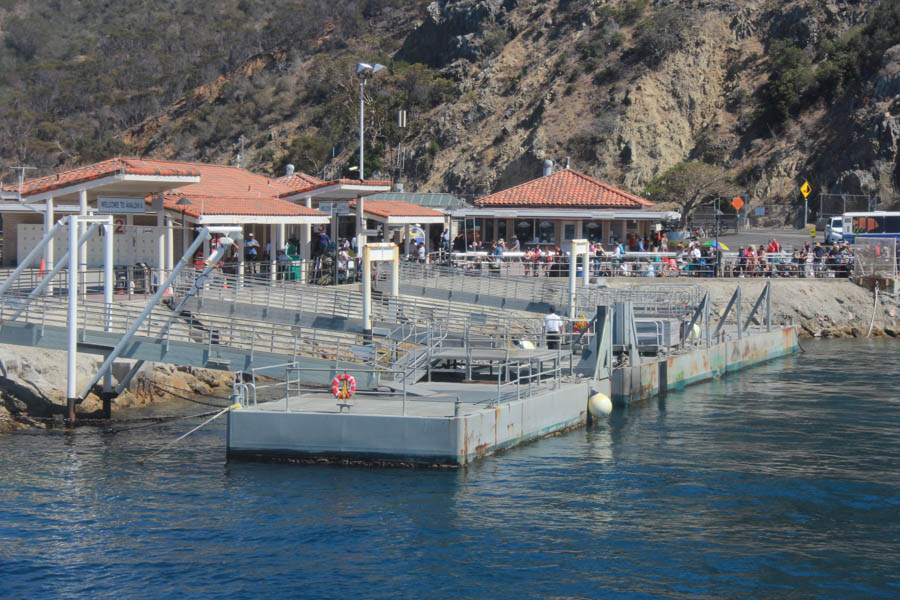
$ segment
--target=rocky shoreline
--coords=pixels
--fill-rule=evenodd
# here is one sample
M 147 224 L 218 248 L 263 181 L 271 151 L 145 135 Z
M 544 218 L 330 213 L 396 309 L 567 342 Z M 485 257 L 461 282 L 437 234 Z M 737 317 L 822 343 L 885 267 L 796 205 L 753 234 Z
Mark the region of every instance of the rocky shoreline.
M 0 433 L 28 428 L 46 428 L 64 425 L 66 413 L 66 352 L 7 345 L 0 345 L 0 356 L 4 369 L 0 374 Z M 146 364 L 132 381 L 128 389 L 115 400 L 113 406 L 113 419 L 127 418 L 135 409 L 176 400 L 198 401 L 206 396 L 210 407 L 227 404 L 226 398 L 230 395 L 231 372 L 157 363 Z M 76 417 L 86 422 L 102 419 L 102 400 L 92 392 L 77 408 Z M 98 355 L 78 354 L 78 382 L 84 386 L 103 360 Z M 120 361 L 113 366 L 113 380 L 115 385 L 131 368 L 131 361 Z M 213 403 L 209 396 L 215 396 Z

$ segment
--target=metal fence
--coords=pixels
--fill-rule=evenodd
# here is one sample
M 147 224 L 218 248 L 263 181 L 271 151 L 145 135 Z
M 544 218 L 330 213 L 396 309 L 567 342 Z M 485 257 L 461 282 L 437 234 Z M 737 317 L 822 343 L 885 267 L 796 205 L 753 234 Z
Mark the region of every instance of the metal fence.
M 882 238 L 858 238 L 854 247 L 855 255 L 855 260 L 853 264 L 853 273 L 855 277 L 886 277 L 893 278 L 897 276 L 898 268 L 898 241 L 890 236 Z

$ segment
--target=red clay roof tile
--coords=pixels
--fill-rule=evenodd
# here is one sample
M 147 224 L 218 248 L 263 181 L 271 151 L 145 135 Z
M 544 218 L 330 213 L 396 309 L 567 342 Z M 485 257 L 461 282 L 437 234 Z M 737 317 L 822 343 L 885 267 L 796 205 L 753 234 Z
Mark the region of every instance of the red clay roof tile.
M 373 187 L 390 187 L 392 181 L 386 180 L 365 180 L 339 179 L 338 180 L 326 181 L 300 188 L 292 189 L 284 193 L 280 194 L 282 197 L 294 195 L 300 193 L 307 192 L 326 187 L 337 185 L 349 185 Z
M 118 174 L 169 176 L 199 176 L 199 171 L 194 164 L 158 160 L 117 157 L 90 165 L 60 172 L 56 174 L 29 180 L 23 183 L 22 196 L 30 196 Z M 18 184 L 5 187 L 11 191 L 18 191 Z
M 443 213 L 429 208 L 414 204 L 401 201 L 387 201 L 366 199 L 364 203 L 364 208 L 365 212 L 385 218 L 390 217 L 444 217 Z M 356 201 L 350 201 L 351 208 L 356 206 Z
M 637 209 L 654 206 L 652 202 L 570 169 L 564 169 L 551 174 L 475 200 L 477 206 L 557 207 L 566 208 L 633 208 Z
M 300 172 L 294 172 L 293 174 L 280 177 L 275 180 L 283 185 L 287 185 L 296 190 L 301 190 L 306 188 L 324 183 L 324 181 L 313 176 Z

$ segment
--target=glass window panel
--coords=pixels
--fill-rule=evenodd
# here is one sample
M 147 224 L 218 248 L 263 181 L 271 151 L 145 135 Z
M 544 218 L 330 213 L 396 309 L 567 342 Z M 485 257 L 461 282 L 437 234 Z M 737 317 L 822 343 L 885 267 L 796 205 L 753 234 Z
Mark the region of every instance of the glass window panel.
M 516 234 L 521 243 L 533 243 L 535 238 L 534 221 L 529 219 L 530 220 L 518 220 L 515 225 Z
M 556 243 L 555 230 L 555 223 L 552 221 L 540 221 L 538 224 L 538 233 L 541 243 Z
M 598 221 L 585 222 L 583 229 L 585 238 L 592 242 L 597 242 L 602 241 L 602 222 Z

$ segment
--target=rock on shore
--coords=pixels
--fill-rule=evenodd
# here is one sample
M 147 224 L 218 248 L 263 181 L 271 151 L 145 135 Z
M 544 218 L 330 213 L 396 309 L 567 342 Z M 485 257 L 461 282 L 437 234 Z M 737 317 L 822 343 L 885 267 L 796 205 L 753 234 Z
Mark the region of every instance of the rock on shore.
M 19 346 L 0 345 L 0 358 L 6 373 L 0 372 L 0 433 L 31 426 L 43 427 L 57 423 L 63 424 L 66 413 L 66 377 L 67 359 L 66 352 Z M 147 363 L 132 381 L 128 389 L 115 400 L 113 406 L 114 418 L 121 411 L 179 397 L 190 397 L 210 395 L 225 397 L 230 393 L 231 372 L 185 367 L 159 363 Z M 78 387 L 85 386 L 104 360 L 98 355 L 78 354 Z M 99 418 L 103 402 L 92 392 L 77 408 L 79 418 Z M 115 386 L 131 367 L 132 361 L 123 360 L 115 363 L 113 369 L 113 381 Z

